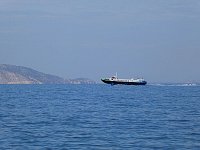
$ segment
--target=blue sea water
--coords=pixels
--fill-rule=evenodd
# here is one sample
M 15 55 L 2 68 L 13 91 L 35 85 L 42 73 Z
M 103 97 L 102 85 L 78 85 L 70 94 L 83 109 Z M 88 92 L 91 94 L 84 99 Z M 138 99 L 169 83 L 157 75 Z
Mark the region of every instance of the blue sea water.
M 118 149 L 196 149 L 200 149 L 200 86 L 121 86 L 112 86 L 104 85 L 0 85 L 0 149 L 6 150 L 7 149 L 34 149 L 81 149 L 85 150 L 96 149 Z

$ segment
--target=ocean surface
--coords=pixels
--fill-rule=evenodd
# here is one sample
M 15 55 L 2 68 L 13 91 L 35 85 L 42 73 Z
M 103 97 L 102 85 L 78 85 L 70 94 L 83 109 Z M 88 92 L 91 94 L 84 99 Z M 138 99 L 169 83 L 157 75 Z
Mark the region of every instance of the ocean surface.
M 106 150 L 112 149 L 116 150 L 135 149 L 200 149 L 200 86 L 111 86 L 104 84 L 100 85 L 0 85 L 0 150 L 13 149 L 22 150 L 61 149 Z

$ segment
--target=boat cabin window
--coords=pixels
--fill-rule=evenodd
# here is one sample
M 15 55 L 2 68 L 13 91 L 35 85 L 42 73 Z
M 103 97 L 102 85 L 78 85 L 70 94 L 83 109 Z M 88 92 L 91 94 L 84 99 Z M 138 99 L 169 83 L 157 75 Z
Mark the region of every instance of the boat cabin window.
M 112 79 L 116 79 L 116 77 L 114 76 L 112 77 L 110 78 Z

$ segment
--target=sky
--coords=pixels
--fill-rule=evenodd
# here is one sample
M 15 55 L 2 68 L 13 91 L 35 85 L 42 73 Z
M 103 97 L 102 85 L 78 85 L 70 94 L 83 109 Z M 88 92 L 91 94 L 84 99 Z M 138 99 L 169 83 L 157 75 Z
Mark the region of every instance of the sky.
M 151 83 L 164 82 L 200 82 L 200 0 L 55 0 L 0 0 L 0 64 L 9 64 L 30 67 L 39 71 L 56 75 L 66 78 L 71 78 L 86 77 L 94 80 L 100 83 L 100 78 L 109 77 L 113 75 L 117 72 L 119 77 L 123 78 L 142 77 Z

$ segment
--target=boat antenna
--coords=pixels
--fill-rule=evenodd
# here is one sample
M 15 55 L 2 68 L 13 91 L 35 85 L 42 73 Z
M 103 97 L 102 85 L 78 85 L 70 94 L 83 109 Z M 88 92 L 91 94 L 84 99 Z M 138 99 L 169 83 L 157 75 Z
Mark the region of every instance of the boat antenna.
M 116 73 L 116 79 L 117 77 L 117 71 Z

